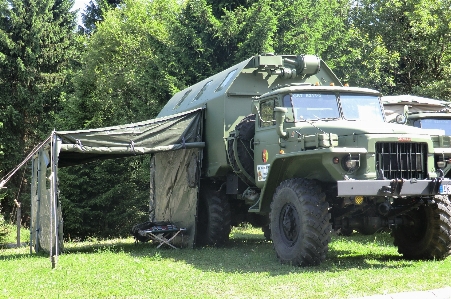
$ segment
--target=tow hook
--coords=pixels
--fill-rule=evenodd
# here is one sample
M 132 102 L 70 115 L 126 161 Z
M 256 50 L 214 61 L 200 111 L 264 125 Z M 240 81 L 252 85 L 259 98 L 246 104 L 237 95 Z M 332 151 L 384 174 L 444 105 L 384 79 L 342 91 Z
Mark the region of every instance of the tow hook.
M 442 182 L 442 178 L 433 178 L 430 184 L 430 193 L 433 194 L 438 194 L 439 192 L 440 187 Z
M 390 184 L 391 189 L 390 192 L 394 195 L 399 195 L 401 192 L 404 182 L 404 181 L 405 180 L 396 178 L 395 180 L 394 178 Z

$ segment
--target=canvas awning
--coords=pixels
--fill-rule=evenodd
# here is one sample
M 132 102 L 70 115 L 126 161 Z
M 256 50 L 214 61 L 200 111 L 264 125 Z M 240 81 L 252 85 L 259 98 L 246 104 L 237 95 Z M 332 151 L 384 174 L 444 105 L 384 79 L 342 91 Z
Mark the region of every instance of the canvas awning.
M 66 131 L 55 131 L 31 153 L 27 159 L 32 159 L 31 226 L 30 225 L 31 237 L 30 247 L 34 247 L 36 251 L 43 250 L 49 252 L 52 259 L 52 267 L 56 264 L 57 257 L 62 250 L 63 224 L 61 208 L 58 198 L 58 168 L 85 163 L 95 160 L 107 159 L 146 154 L 153 154 L 151 170 L 150 199 L 150 218 L 159 220 L 172 221 L 180 227 L 186 227 L 188 231 L 187 243 L 193 246 L 194 242 L 200 167 L 202 158 L 202 148 L 206 146 L 202 140 L 203 112 L 204 108 L 198 108 L 186 112 L 142 122 L 116 126 L 86 130 Z
M 205 146 L 200 135 L 202 122 L 202 114 L 203 108 L 199 108 L 182 113 L 141 122 L 123 125 L 86 130 L 66 131 L 55 131 L 58 141 L 59 153 L 58 166 L 62 167 L 86 163 L 94 160 L 105 159 L 137 155 L 192 148 L 201 148 Z

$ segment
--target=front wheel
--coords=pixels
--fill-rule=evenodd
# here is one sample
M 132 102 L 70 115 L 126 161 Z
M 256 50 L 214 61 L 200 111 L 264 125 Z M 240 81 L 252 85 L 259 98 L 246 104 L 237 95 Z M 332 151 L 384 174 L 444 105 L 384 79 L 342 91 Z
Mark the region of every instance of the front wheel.
M 418 209 L 410 211 L 406 216 L 412 225 L 400 226 L 394 229 L 392 233 L 394 240 L 394 245 L 398 247 L 398 252 L 408 259 L 443 259 L 447 257 L 451 248 L 451 204 L 448 196 L 439 195 L 434 198 L 435 202 L 420 206 Z
M 331 233 L 330 215 L 328 211 L 328 204 L 325 200 L 325 195 L 314 181 L 298 178 L 284 181 L 280 184 L 276 190 L 271 204 L 270 223 L 271 238 L 277 255 L 281 263 L 299 266 L 305 266 L 318 265 L 325 260 Z

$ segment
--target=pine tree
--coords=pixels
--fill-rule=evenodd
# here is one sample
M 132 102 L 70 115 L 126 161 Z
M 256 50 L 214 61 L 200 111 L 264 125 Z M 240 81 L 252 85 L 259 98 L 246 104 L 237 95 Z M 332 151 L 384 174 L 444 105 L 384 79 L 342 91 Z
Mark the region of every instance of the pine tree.
M 103 21 L 105 12 L 111 9 L 113 9 L 120 5 L 124 1 L 120 0 L 96 0 L 98 1 L 91 0 L 85 9 L 83 10 L 81 15 L 82 17 L 83 26 L 79 26 L 79 31 L 82 33 L 89 34 L 93 33 L 96 29 L 97 23 Z
M 66 79 L 75 32 L 76 19 L 75 12 L 70 12 L 75 0 L 1 0 L 0 5 L 0 118 L 3 123 L 3 127 L 0 131 L 0 145 L 4 155 L 0 162 L 0 177 L 2 177 L 22 160 L 35 144 L 47 137 L 53 128 L 53 118 L 59 109 L 64 96 L 67 83 Z M 8 194 L 2 202 L 4 209 L 12 200 L 12 195 L 17 196 L 22 179 L 22 175 L 18 175 L 8 183 Z M 29 193 L 22 189 L 25 199 L 29 201 Z

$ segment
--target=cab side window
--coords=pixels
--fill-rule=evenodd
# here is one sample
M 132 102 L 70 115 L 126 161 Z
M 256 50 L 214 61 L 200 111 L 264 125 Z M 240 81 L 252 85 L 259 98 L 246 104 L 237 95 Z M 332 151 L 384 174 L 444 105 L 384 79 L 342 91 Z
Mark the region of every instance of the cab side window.
M 275 101 L 273 98 L 272 100 L 268 100 L 260 103 L 260 127 L 266 127 L 270 126 L 275 125 L 274 116 Z
M 422 120 L 415 120 L 413 124 L 414 127 L 422 128 L 421 121 Z
M 293 111 L 293 107 L 291 99 L 291 94 L 288 94 L 283 97 L 283 107 L 287 108 L 286 119 L 285 117 L 285 122 L 294 122 L 295 120 Z

